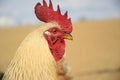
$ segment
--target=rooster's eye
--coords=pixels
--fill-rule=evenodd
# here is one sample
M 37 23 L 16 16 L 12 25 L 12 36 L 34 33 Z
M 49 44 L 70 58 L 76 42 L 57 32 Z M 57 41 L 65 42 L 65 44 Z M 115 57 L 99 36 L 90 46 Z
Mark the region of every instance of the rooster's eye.
M 55 29 L 53 29 L 53 32 L 56 33 L 58 31 Z

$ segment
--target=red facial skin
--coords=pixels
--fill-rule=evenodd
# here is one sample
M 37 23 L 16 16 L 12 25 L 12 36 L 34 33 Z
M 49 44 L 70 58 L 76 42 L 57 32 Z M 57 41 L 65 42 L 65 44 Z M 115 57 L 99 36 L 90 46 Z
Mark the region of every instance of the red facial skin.
M 64 32 L 61 32 L 63 31 L 55 27 L 52 27 L 54 28 L 50 28 L 50 29 L 46 31 L 50 32 L 50 35 L 44 34 L 45 37 L 49 45 L 50 50 L 55 60 L 58 61 L 63 57 L 65 50 L 65 42 L 63 36 L 64 36 Z

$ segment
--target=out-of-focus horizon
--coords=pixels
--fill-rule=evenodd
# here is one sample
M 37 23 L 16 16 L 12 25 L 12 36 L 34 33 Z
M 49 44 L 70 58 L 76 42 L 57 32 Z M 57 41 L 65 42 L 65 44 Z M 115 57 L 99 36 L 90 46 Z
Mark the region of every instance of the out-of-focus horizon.
M 87 0 L 52 0 L 55 11 L 59 3 L 62 13 L 63 14 L 68 9 L 69 17 L 71 17 L 73 22 L 80 20 L 98 20 L 109 19 L 113 19 L 120 18 L 120 1 L 118 0 Z M 43 0 L 0 0 L 0 27 L 9 26 L 24 25 L 26 25 L 37 24 L 41 22 L 35 17 L 34 11 L 34 7 L 37 2 L 41 2 Z M 49 4 L 49 0 L 45 0 L 48 2 Z

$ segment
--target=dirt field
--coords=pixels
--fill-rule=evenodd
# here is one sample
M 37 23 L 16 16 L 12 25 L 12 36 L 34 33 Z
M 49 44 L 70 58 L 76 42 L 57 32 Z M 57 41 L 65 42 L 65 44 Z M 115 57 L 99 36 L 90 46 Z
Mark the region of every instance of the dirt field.
M 74 29 L 72 34 L 74 38 L 74 40 L 72 41 L 67 41 L 67 49 L 66 47 L 67 58 L 68 62 L 71 67 L 72 75 L 74 76 L 74 80 L 120 80 L 120 20 L 105 20 L 103 21 L 97 21 L 81 22 L 77 22 L 73 24 Z M 0 29 L 0 71 L 4 71 L 9 62 L 12 58 L 16 50 L 21 42 L 25 37 L 28 33 L 35 29 L 38 25 L 37 26 L 33 26 L 29 27 L 27 26 L 16 28 L 12 28 Z

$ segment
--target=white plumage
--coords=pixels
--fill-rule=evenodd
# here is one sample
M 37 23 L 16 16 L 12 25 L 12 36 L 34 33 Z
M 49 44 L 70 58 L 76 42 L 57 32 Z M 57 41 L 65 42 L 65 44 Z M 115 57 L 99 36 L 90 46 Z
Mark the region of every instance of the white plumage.
M 8 67 L 6 71 L 2 80 L 57 80 L 56 63 L 52 55 L 48 46 L 48 44 L 44 37 L 44 35 L 43 35 L 46 30 L 54 26 L 58 26 L 58 25 L 54 23 L 55 24 L 51 23 L 46 23 L 48 24 L 42 25 L 42 26 L 31 33 L 25 38 L 19 47 L 14 57 Z

